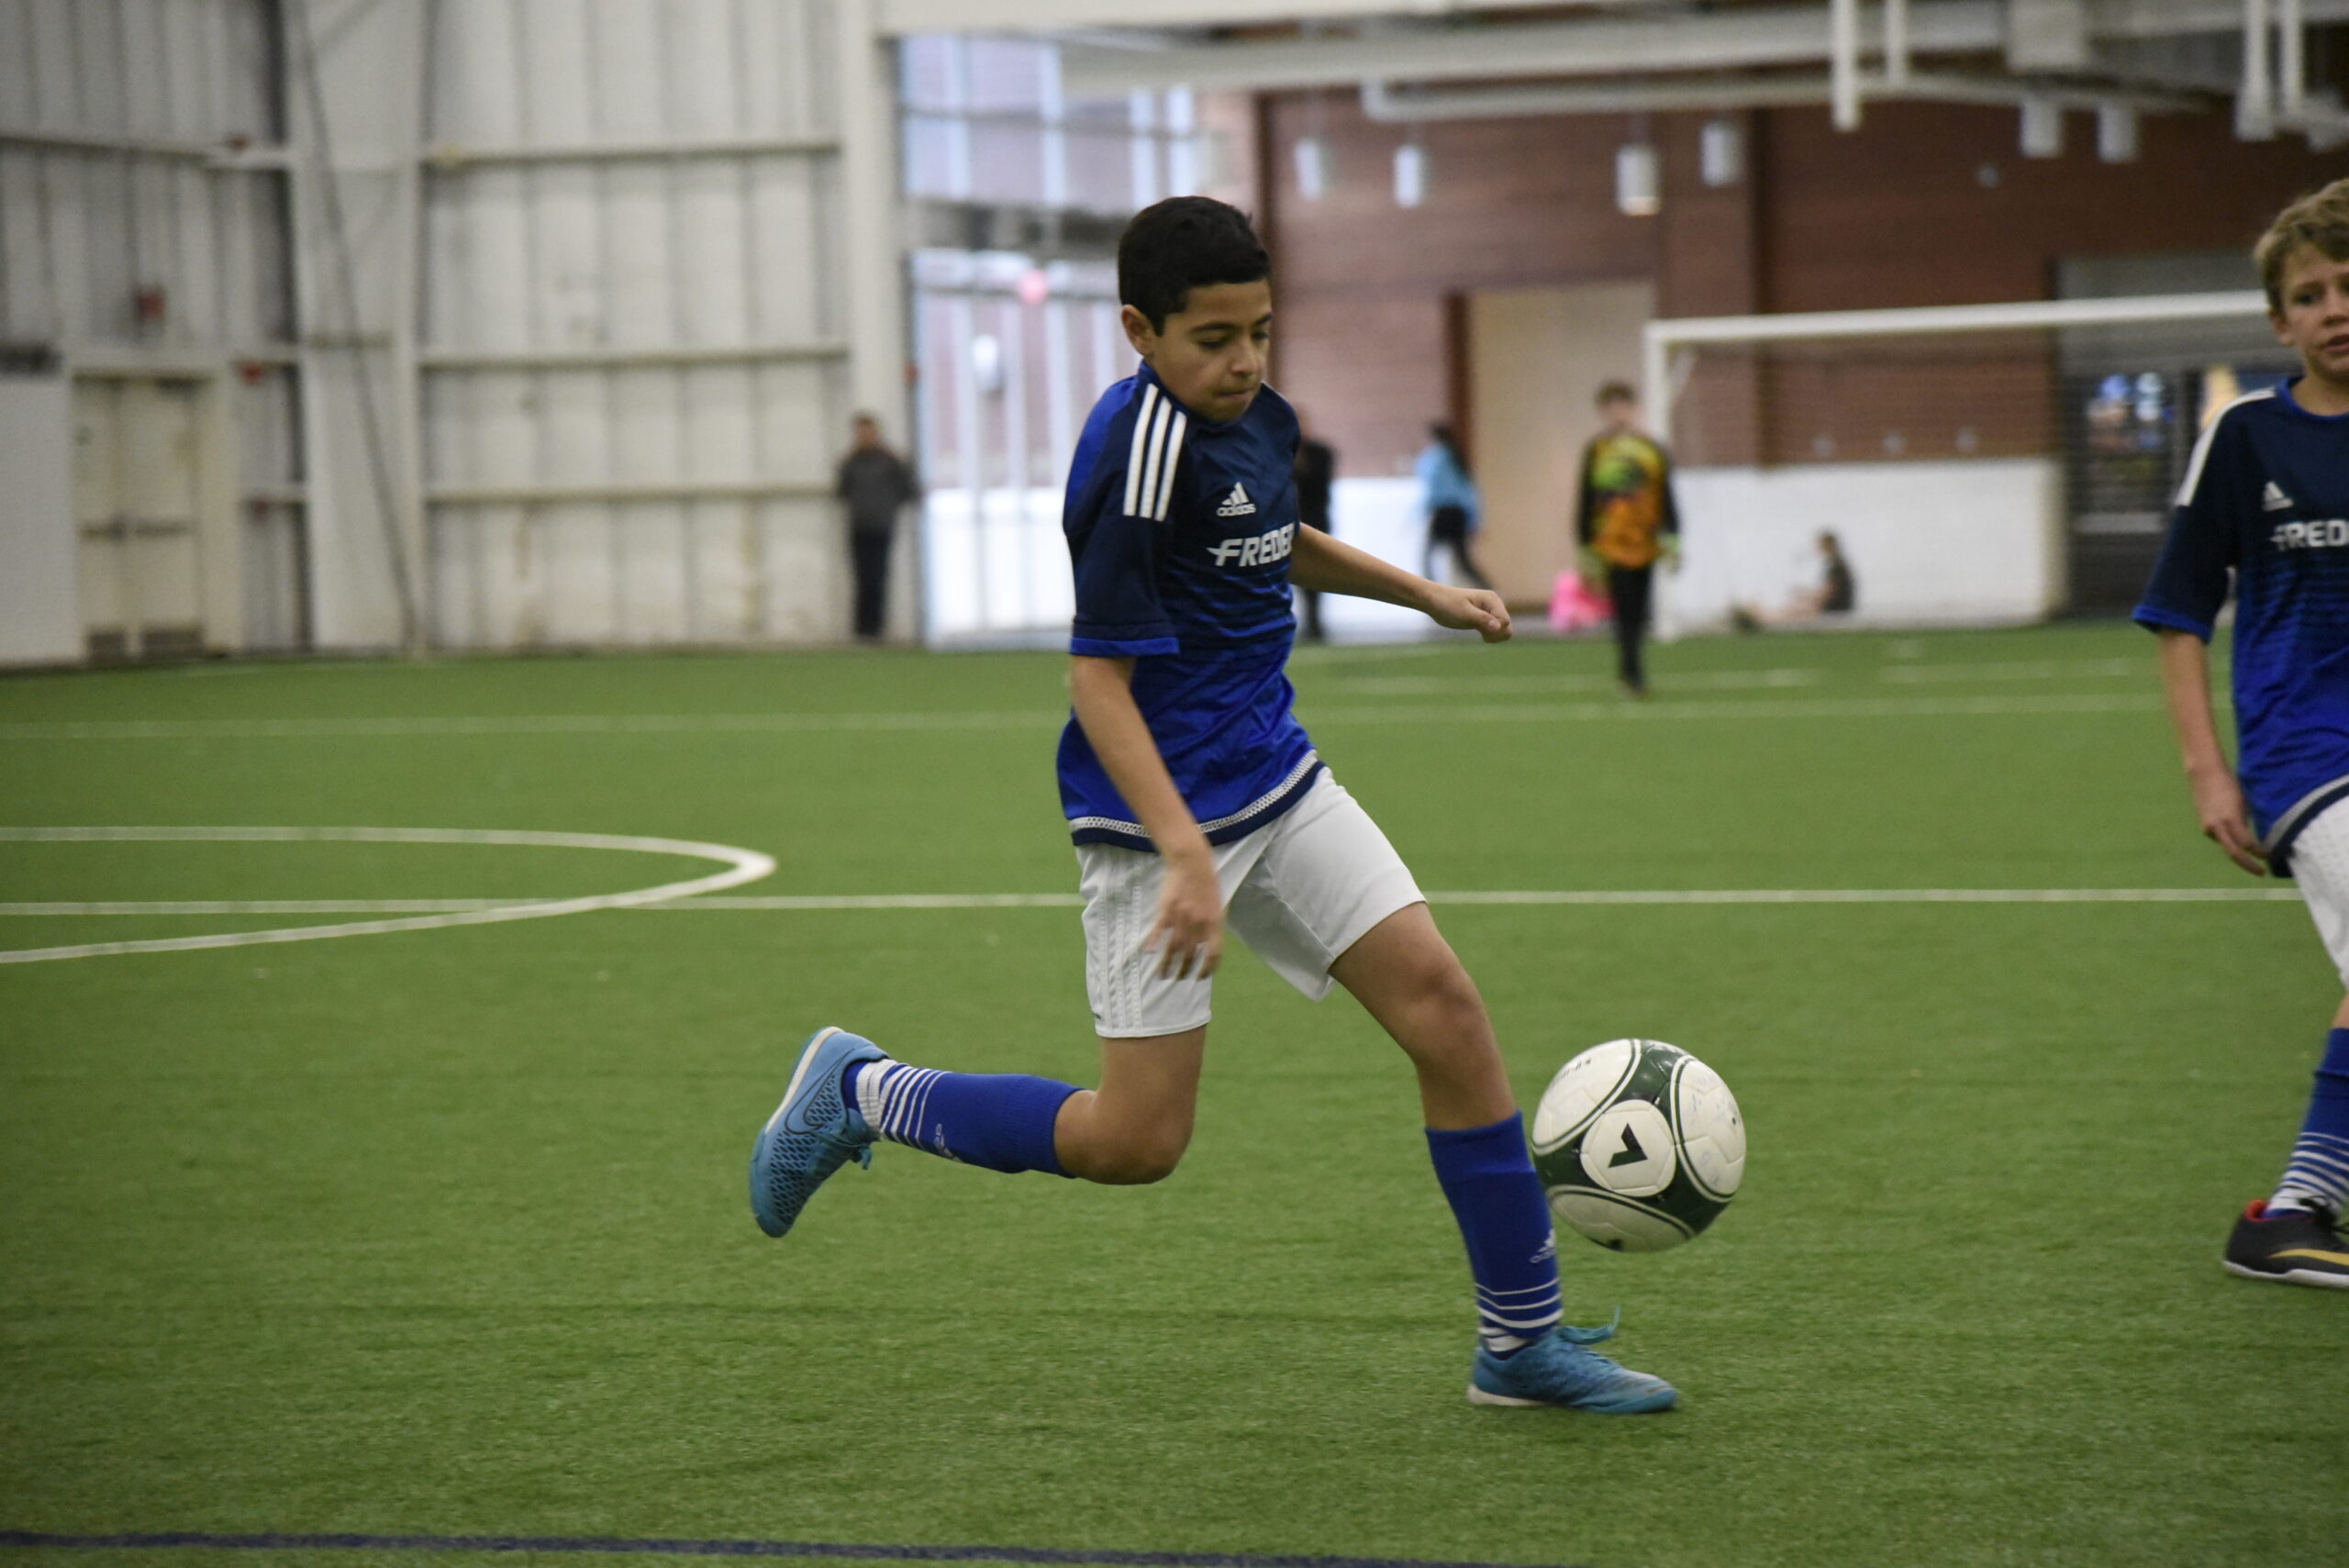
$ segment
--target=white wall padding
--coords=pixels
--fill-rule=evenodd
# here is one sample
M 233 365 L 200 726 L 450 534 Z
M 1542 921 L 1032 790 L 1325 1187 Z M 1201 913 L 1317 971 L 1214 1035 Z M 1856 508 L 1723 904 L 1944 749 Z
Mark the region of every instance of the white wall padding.
M 1775 608 L 1820 579 L 1815 538 L 1821 529 L 1836 531 L 1858 583 L 1857 621 L 1882 624 L 1998 624 L 2040 619 L 2064 602 L 2060 469 L 2053 459 L 2017 459 L 1690 469 L 1674 475 L 1684 530 L 1684 567 L 1668 592 L 1675 618 L 1684 627 L 1702 627 L 1725 621 L 1732 601 Z

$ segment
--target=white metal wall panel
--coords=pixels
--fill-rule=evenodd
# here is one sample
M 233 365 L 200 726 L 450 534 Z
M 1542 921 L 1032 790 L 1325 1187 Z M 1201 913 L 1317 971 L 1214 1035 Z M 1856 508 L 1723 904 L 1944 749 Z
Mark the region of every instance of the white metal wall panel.
M 8 475 L 0 494 L 0 664 L 67 662 L 82 658 L 84 643 L 79 608 L 78 545 L 73 517 L 70 388 L 61 374 L 0 374 L 0 470 Z
M 486 0 L 441 10 L 431 53 L 429 143 L 445 154 L 428 167 L 425 226 L 425 441 L 436 639 L 469 646 L 578 642 L 707 642 L 839 637 L 845 626 L 839 528 L 823 495 L 845 425 L 835 169 L 826 95 L 829 16 L 818 0 Z
M 260 0 L 0 0 L 0 338 L 56 344 L 83 396 L 119 400 L 109 378 L 154 373 L 203 379 L 215 405 L 225 402 L 231 367 L 244 359 L 280 358 L 290 324 L 280 173 L 240 158 L 239 148 L 270 139 L 275 127 L 268 7 Z M 208 528 L 221 526 L 239 490 L 279 510 L 282 526 L 299 527 L 295 465 L 251 462 L 254 450 L 288 451 L 295 439 L 290 399 L 237 400 L 237 420 L 206 418 L 190 438 L 203 448 L 189 458 L 206 477 L 201 508 Z M 236 591 L 206 588 L 205 641 L 217 648 L 248 645 L 252 628 L 236 609 Z M 253 574 L 232 562 L 234 528 L 213 567 L 252 584 Z M 259 441 L 236 435 L 245 417 L 272 422 Z M 281 598 L 298 598 L 298 584 L 272 580 L 265 585 Z M 267 566 L 286 551 L 245 565 Z

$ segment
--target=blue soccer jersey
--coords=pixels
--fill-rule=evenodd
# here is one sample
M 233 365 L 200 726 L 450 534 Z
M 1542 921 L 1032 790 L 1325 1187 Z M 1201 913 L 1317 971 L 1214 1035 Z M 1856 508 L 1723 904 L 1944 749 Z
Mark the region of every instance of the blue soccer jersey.
M 2171 628 L 2210 640 L 2233 571 L 2236 610 L 2232 644 L 2232 688 L 2238 731 L 2238 773 L 2255 824 L 2272 862 L 2283 871 L 2296 833 L 2325 806 L 2349 795 L 2349 416 L 2323 417 L 2299 407 L 2286 383 L 2230 403 L 2206 428 L 2193 452 L 2168 535 L 2135 619 L 2150 628 Z
M 1299 521 L 1292 472 L 1299 428 L 1291 407 L 1265 387 L 1239 418 L 1219 424 L 1186 412 L 1146 365 L 1103 394 L 1087 420 L 1073 460 L 1063 519 L 1074 573 L 1075 608 L 1069 651 L 1075 655 L 1135 659 L 1131 693 L 1174 784 L 1211 843 L 1227 842 L 1262 827 L 1300 799 L 1320 768 L 1308 739 L 1291 713 L 1293 693 L 1284 669 L 1294 634 L 1287 562 Z M 1063 805 L 1074 841 L 1154 848 L 1073 717 L 1063 733 L 1057 762 Z

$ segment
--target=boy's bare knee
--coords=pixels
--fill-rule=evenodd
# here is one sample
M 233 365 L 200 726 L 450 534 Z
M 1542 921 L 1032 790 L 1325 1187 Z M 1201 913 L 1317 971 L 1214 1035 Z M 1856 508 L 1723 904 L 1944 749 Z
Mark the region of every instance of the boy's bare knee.
M 1486 1014 L 1480 994 L 1463 965 L 1447 947 L 1425 955 L 1415 964 L 1407 983 L 1418 1006 L 1452 1024 L 1465 1026 L 1480 1025 Z
M 1133 1185 L 1155 1184 L 1171 1175 L 1179 1164 L 1187 1141 L 1161 1139 L 1144 1139 L 1102 1153 L 1094 1171 L 1088 1173 L 1094 1181 L 1106 1184 Z
M 1187 1147 L 1191 1128 L 1186 1124 L 1173 1127 L 1105 1128 L 1070 1160 L 1063 1150 L 1064 1163 L 1070 1173 L 1100 1184 L 1125 1185 L 1149 1184 L 1163 1180 L 1176 1169 Z

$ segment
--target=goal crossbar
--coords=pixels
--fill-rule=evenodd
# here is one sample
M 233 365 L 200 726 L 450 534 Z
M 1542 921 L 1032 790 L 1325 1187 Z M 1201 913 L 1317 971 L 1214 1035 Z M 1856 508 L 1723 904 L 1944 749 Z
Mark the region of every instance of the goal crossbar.
M 1660 438 L 1669 439 L 1672 410 L 1678 392 L 1672 361 L 1675 350 L 1703 345 L 1755 344 L 1795 339 L 1820 339 L 2236 319 L 2266 316 L 2268 303 L 2261 290 L 1938 306 L 1660 319 L 1643 328 L 1643 366 L 1655 429 Z

